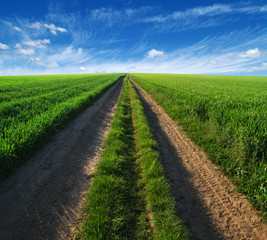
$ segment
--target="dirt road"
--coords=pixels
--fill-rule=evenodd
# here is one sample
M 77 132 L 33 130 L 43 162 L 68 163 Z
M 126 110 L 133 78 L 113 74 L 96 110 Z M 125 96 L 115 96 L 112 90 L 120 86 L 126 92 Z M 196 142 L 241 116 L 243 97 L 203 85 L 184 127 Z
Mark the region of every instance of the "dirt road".
M 110 89 L 92 106 L 87 109 L 69 124 L 32 158 L 12 175 L 0 184 L 0 240 L 11 239 L 66 239 L 71 238 L 75 228 L 74 223 L 78 221 L 81 213 L 81 207 L 84 202 L 85 194 L 89 187 L 91 175 L 95 170 L 96 165 L 99 161 L 102 150 L 101 148 L 110 129 L 110 125 L 122 88 L 122 79 L 121 79 Z
M 140 95 L 154 135 L 157 141 L 167 177 L 171 183 L 175 195 L 175 199 L 180 208 L 180 215 L 185 219 L 192 234 L 192 239 L 214 240 L 217 239 L 242 239 L 267 240 L 267 225 L 262 221 L 242 195 L 233 190 L 234 186 L 221 172 L 217 170 L 215 165 L 208 160 L 205 154 L 188 139 L 177 125 L 153 99 L 143 90 L 138 85 L 134 83 L 134 85 Z

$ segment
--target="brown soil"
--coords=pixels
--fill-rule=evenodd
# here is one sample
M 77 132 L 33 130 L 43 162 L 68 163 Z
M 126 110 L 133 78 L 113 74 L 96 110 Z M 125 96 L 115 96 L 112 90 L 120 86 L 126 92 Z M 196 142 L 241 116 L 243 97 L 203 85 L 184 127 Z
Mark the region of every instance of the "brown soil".
M 12 175 L 0 184 L 0 239 L 65 239 L 72 238 L 75 230 L 75 223 L 79 221 L 79 217 L 81 214 L 81 207 L 85 200 L 85 194 L 89 187 L 91 180 L 91 175 L 95 170 L 97 164 L 100 158 L 104 141 L 110 129 L 110 125 L 122 88 L 122 79 L 121 79 L 110 89 L 92 106 L 87 109 L 79 116 L 70 123 L 64 130 L 59 133 L 31 159 L 21 167 Z
M 197 147 L 183 134 L 181 129 L 150 96 L 135 83 L 133 83 L 143 103 L 154 135 L 159 145 L 159 149 L 167 177 L 172 185 L 175 199 L 179 208 L 179 214 L 187 223 L 193 239 L 213 240 L 218 239 L 267 239 L 267 226 L 240 193 L 234 191 L 235 187 L 216 167 L 215 165 L 208 160 L 204 152 Z

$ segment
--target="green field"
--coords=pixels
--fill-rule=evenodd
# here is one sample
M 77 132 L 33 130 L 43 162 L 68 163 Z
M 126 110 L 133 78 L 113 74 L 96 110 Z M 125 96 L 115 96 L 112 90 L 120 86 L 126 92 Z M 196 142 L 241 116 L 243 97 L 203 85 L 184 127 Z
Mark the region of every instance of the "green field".
M 266 220 L 267 190 L 267 160 L 266 156 L 267 142 L 267 77 L 246 77 L 156 74 L 131 74 L 131 78 L 152 96 L 183 129 L 190 138 L 208 154 L 209 158 L 215 162 L 250 200 Z M 123 89 L 112 125 L 112 129 L 106 139 L 102 157 L 87 195 L 87 202 L 85 206 L 85 215 L 80 231 L 76 234 L 77 239 L 189 239 L 190 235 L 187 224 L 179 216 L 179 207 L 175 202 L 170 184 L 165 176 L 157 144 L 151 131 L 141 102 L 133 87 L 125 76 Z M 61 75 L 39 76 L 0 77 L 0 180 L 6 177 L 33 154 L 69 121 L 97 99 L 123 75 L 121 74 L 84 74 L 82 75 Z
M 267 77 L 262 77 L 216 76 L 194 75 L 154 74 L 131 74 L 131 78 L 145 90 L 164 108 L 168 115 L 178 122 L 187 133 L 189 137 L 206 151 L 210 159 L 217 163 L 238 186 L 240 191 L 244 192 L 259 210 L 266 213 L 267 199 L 267 160 L 266 156 L 267 142 Z
M 87 74 L 82 75 L 58 75 L 36 76 L 28 76 L 0 77 L 0 179 L 4 178 L 28 157 L 50 137 L 56 132 L 70 119 L 86 107 L 92 104 L 95 100 L 101 96 L 104 91 L 117 81 L 121 74 Z

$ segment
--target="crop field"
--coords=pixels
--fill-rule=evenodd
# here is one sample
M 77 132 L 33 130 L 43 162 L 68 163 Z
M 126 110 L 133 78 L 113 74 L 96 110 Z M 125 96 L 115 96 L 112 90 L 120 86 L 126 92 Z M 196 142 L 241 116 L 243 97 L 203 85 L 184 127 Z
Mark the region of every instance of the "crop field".
M 6 176 L 12 171 L 28 157 L 32 154 L 32 151 L 39 147 L 52 135 L 60 129 L 68 120 L 87 106 L 91 105 L 95 100 L 101 96 L 104 91 L 117 81 L 120 74 L 87 74 L 82 75 L 64 75 L 34 76 L 0 77 L 0 179 Z
M 221 167 L 239 188 L 239 190 L 243 191 L 259 210 L 266 213 L 267 197 L 267 114 L 267 77 L 246 77 L 218 76 L 159 74 L 131 74 L 132 79 L 137 83 L 146 91 L 163 107 L 170 117 L 175 120 L 181 125 L 191 139 L 204 149 L 210 158 Z
M 48 239 L 223 239 L 266 239 L 267 171 L 266 151 L 267 147 L 267 78 L 219 76 L 161 74 L 139 74 L 97 74 L 0 77 L 0 227 L 0 235 L 5 239 L 37 239 L 41 237 Z M 18 166 L 27 161 L 18 171 Z

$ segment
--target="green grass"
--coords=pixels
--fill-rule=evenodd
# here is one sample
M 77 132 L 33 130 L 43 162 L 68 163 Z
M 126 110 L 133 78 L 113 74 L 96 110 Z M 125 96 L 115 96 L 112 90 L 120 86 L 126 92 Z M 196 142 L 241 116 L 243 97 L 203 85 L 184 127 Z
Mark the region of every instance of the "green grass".
M 266 219 L 267 193 L 267 161 L 266 157 L 267 141 L 267 104 L 267 77 L 242 77 L 220 76 L 188 75 L 160 74 L 131 74 L 132 79 L 135 81 L 157 101 L 173 119 L 183 126 L 189 137 L 205 150 L 210 158 L 221 167 L 238 187 L 251 201 Z
M 85 207 L 86 217 L 82 225 L 82 230 L 77 236 L 78 239 L 137 239 L 137 235 L 141 235 L 136 232 L 138 220 L 144 208 L 138 193 L 138 189 L 135 159 L 134 135 L 132 123 L 130 100 L 128 96 L 128 86 L 124 84 L 122 93 L 112 124 L 112 129 L 107 138 L 105 144 L 105 148 L 103 152 L 101 162 L 99 163 L 97 172 L 95 178 L 87 196 L 87 202 Z M 138 224 L 142 226 L 149 228 L 149 224 Z M 147 222 L 146 217 L 143 222 Z M 142 234 L 144 237 L 148 234 Z
M 175 201 L 171 193 L 171 189 L 169 184 L 166 180 L 158 151 L 157 150 L 157 144 L 152 134 L 147 120 L 145 115 L 143 106 L 133 86 L 131 86 L 130 91 L 134 126 L 136 133 L 136 144 L 140 163 L 145 184 L 147 204 L 152 214 L 152 222 L 155 226 L 154 233 L 154 239 L 163 239 L 167 240 L 180 239 L 189 239 L 189 235 L 183 221 L 178 217 L 178 213 L 176 211 Z
M 141 106 L 141 104 L 129 81 L 125 81 L 122 94 L 112 124 L 112 129 L 107 138 L 104 151 L 94 180 L 88 192 L 87 198 L 87 202 L 85 206 L 86 217 L 83 222 L 81 231 L 76 236 L 77 239 L 188 239 L 188 235 L 186 230 L 183 226 L 183 222 L 175 215 L 175 207 L 174 200 L 170 195 L 170 188 L 163 175 L 163 170 L 159 161 L 159 156 L 155 149 L 156 145 L 151 134 Z M 142 120 L 144 128 L 139 128 Z
M 83 109 L 89 106 L 107 90 L 110 86 L 116 82 L 121 74 L 85 74 L 81 75 L 63 75 L 31 76 L 0 77 L 0 173 L 0 179 L 2 179 L 13 171 L 24 161 L 38 148 L 46 142 L 51 136 L 61 129 L 64 124 L 71 118 L 79 113 Z

